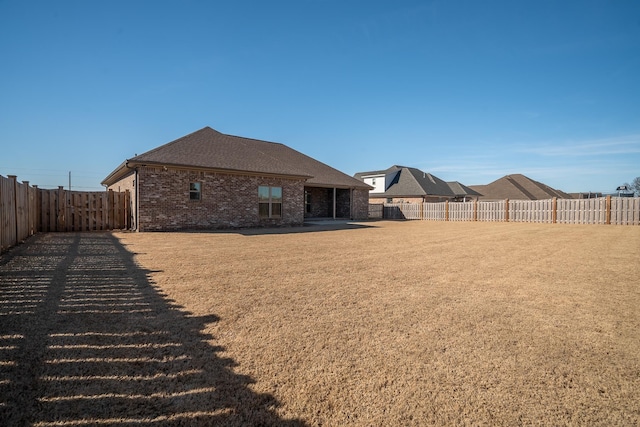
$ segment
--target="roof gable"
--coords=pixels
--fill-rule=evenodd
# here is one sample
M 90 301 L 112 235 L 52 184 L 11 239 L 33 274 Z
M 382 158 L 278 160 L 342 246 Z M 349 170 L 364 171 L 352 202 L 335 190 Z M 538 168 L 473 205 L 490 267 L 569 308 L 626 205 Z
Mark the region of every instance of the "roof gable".
M 360 180 L 361 180 L 367 177 L 374 177 L 385 176 L 404 168 L 404 166 L 400 166 L 394 165 L 387 169 L 374 171 L 358 172 L 353 176 Z
M 425 192 L 426 195 L 453 196 L 454 194 L 449 185 L 443 180 L 429 173 L 426 173 L 414 168 L 407 168 L 416 181 Z
M 402 166 L 395 165 L 385 170 L 369 172 L 360 172 L 355 175 L 361 179 L 373 175 L 385 175 L 387 180 L 385 192 L 375 194 L 376 197 L 420 197 L 430 195 L 451 197 L 455 195 L 448 184 L 441 179 L 431 174 L 423 172 L 418 169 Z

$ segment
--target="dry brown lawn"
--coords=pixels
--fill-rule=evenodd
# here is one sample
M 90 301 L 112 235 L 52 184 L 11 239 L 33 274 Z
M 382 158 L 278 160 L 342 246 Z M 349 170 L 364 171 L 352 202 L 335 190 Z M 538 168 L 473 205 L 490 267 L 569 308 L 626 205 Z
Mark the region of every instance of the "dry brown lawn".
M 1 264 L 5 293 L 34 278 L 14 273 L 33 257 L 50 251 L 51 283 L 64 283 L 57 291 L 42 291 L 45 309 L 34 308 L 35 327 L 9 311 L 0 332 L 5 347 L 16 346 L 15 352 L 0 349 L 0 375 L 1 419 L 4 404 L 6 420 L 26 420 L 40 426 L 109 424 L 118 425 L 214 425 L 218 424 L 361 425 L 640 425 L 640 227 L 488 223 L 413 222 L 367 222 L 344 229 L 304 228 L 260 231 L 201 233 L 133 233 L 65 235 L 66 242 L 53 241 L 60 235 L 44 235 L 16 250 Z M 25 357 L 37 354 L 23 369 L 8 356 Z M 15 411 L 32 411 L 37 414 L 21 418 Z M 28 392 L 14 395 L 16 384 Z M 74 280 L 74 264 L 83 272 Z M 69 258 L 70 248 L 79 256 Z
M 235 371 L 256 380 L 250 387 L 256 392 L 271 394 L 282 404 L 275 410 L 283 419 L 296 418 L 312 425 L 496 424 L 506 425 L 527 424 L 637 425 L 640 421 L 640 227 L 424 222 L 372 222 L 358 229 L 296 233 L 122 234 L 117 236 L 143 267 L 156 271 L 151 278 L 169 298 L 196 316 L 215 315 L 220 320 L 208 325 L 212 345 L 223 347 L 221 355 L 236 361 Z

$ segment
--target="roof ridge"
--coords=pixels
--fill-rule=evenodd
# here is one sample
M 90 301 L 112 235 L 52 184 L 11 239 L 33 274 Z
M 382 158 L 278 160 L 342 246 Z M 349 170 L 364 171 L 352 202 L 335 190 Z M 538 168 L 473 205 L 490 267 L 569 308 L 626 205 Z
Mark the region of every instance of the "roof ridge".
M 436 194 L 443 195 L 454 195 L 454 193 L 450 186 L 442 179 L 432 174 L 413 167 L 405 167 L 416 183 L 424 193 L 424 195 Z M 446 194 L 442 194 L 443 191 Z
M 139 157 L 150 154 L 165 148 L 169 146 L 179 142 L 184 139 L 198 133 L 208 129 L 219 134 L 225 135 L 208 126 L 204 127 L 174 140 L 161 145 L 145 152 L 139 155 L 134 156 L 134 157 L 127 160 L 133 160 Z
M 238 136 L 226 134 L 222 134 L 223 136 L 230 137 L 238 140 L 233 143 L 239 143 L 249 148 L 246 141 L 250 141 L 262 144 L 262 143 L 269 144 L 277 145 L 286 149 L 294 151 L 304 156 L 307 156 L 302 153 L 293 149 L 290 147 L 282 143 L 261 140 L 254 138 L 249 138 Z M 284 164 L 290 167 L 293 166 L 295 170 L 299 167 L 297 164 L 286 161 L 264 150 L 259 146 L 255 147 L 250 147 L 261 154 L 266 157 L 277 163 Z
M 278 142 L 263 140 L 255 138 L 252 138 L 240 136 L 218 132 L 222 135 L 229 137 L 236 138 L 243 140 L 249 140 L 259 142 L 267 143 L 271 144 L 282 145 L 284 146 L 285 144 Z
M 106 178 L 110 180 L 115 177 L 119 179 L 131 170 L 131 166 L 145 166 L 168 165 L 175 167 L 197 168 L 206 170 L 243 172 L 252 175 L 260 175 L 289 176 L 304 180 L 308 186 L 332 186 L 336 188 L 371 188 L 370 186 L 334 168 L 282 143 L 226 134 L 205 126 L 203 128 L 168 142 L 127 160 Z
M 527 190 L 510 175 L 509 174 L 506 178 L 507 180 L 531 200 L 536 200 L 537 198 L 531 193 Z M 529 178 L 523 175 L 522 176 L 530 180 Z
M 551 191 L 553 195 L 557 196 L 560 195 L 558 190 L 532 179 L 530 179 L 535 185 L 544 191 L 547 192 Z

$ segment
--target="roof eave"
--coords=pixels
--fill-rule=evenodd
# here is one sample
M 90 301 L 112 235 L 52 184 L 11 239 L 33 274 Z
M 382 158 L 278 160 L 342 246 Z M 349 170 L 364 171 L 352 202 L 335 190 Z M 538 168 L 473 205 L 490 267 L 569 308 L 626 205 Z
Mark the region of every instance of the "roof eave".
M 274 172 L 255 171 L 221 168 L 216 168 L 173 163 L 150 161 L 144 161 L 129 159 L 122 164 L 103 181 L 103 185 L 110 185 L 109 181 L 115 182 L 126 174 L 122 170 L 132 169 L 139 166 L 162 167 L 177 169 L 204 171 L 216 173 L 227 173 L 237 175 L 266 176 L 273 177 L 281 177 L 291 179 L 307 180 L 313 178 L 313 175 L 273 173 Z
M 359 185 L 336 184 L 328 183 L 319 183 L 315 182 L 311 183 L 308 182 L 304 184 L 307 187 L 325 188 L 354 189 L 363 189 L 370 190 L 374 188 L 374 187 L 367 185 L 369 184 Z
M 130 172 L 128 164 L 129 160 L 127 159 L 112 171 L 100 184 L 104 186 L 109 186 L 113 184 L 126 175 Z

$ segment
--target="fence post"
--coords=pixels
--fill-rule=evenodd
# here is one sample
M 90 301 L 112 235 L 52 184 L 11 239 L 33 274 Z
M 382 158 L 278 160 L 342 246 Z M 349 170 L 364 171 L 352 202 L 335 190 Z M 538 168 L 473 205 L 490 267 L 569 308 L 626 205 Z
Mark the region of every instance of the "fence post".
M 67 204 L 63 186 L 58 186 L 58 193 L 56 210 L 57 220 L 57 231 L 67 231 L 65 223 L 66 206 Z
M 509 199 L 505 199 L 505 222 L 509 222 Z
M 445 221 L 449 221 L 449 200 L 445 200 Z
M 107 218 L 108 229 L 115 229 L 116 220 L 115 222 L 114 217 L 116 211 L 115 206 L 114 194 L 112 189 L 108 189 L 107 194 L 107 211 L 108 209 Z
M 35 191 L 34 195 L 35 197 L 35 203 L 36 209 L 35 216 L 36 214 L 35 225 L 35 231 L 37 232 L 41 231 L 42 214 L 41 197 L 40 190 L 37 185 L 34 185 L 33 187 Z
M 553 197 L 552 200 L 552 222 L 553 224 L 557 223 L 557 197 Z
M 610 225 L 611 223 L 611 197 L 612 196 L 608 195 L 606 197 L 606 207 L 605 224 Z
M 476 198 L 474 201 L 474 206 L 473 221 L 476 222 L 477 222 L 477 218 L 478 214 L 477 210 L 478 206 L 478 201 Z
M 30 189 L 29 185 L 29 181 L 23 181 L 24 186 L 25 184 L 26 197 L 25 204 L 27 224 L 27 229 L 26 233 L 27 237 L 32 235 L 31 222 L 31 216 L 32 216 L 29 191 Z
M 18 222 L 19 224 L 18 211 L 18 198 L 17 179 L 17 175 L 7 175 L 8 178 L 12 180 L 13 188 L 14 192 L 13 196 L 14 210 L 15 224 L 14 222 L 15 234 L 15 241 L 11 244 L 16 244 L 20 240 L 19 233 L 19 227 Z

